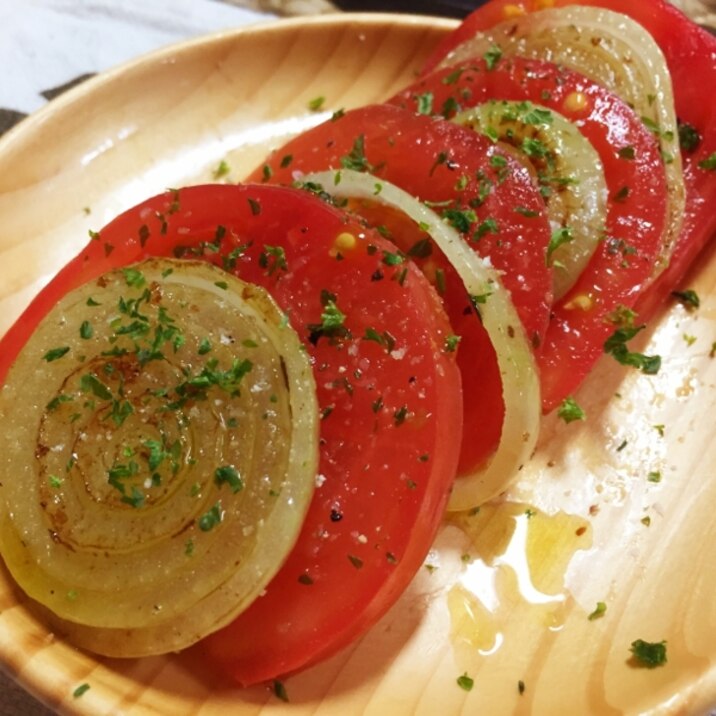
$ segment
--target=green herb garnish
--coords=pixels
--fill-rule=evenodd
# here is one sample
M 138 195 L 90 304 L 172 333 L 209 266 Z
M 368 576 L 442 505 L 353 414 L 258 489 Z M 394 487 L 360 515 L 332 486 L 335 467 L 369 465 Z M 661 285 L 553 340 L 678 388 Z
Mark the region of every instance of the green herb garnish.
M 79 332 L 81 338 L 86 340 L 91 338 L 94 333 L 93 327 L 89 321 L 85 320 L 81 324 Z
M 280 246 L 271 246 L 266 244 L 259 256 L 258 262 L 261 267 L 267 270 L 267 275 L 271 276 L 277 271 L 287 272 L 288 266 L 284 248 Z
M 352 148 L 349 154 L 341 158 L 340 162 L 343 168 L 362 172 L 371 171 L 372 167 L 365 156 L 365 135 L 361 134 L 355 140 Z
M 47 362 L 52 362 L 61 358 L 69 352 L 70 348 L 67 346 L 62 346 L 64 347 L 59 347 L 48 350 L 43 356 L 43 360 Z
M 146 280 L 141 272 L 137 269 L 130 267 L 126 267 L 122 269 L 126 284 L 131 287 L 140 288 L 146 284 Z
M 561 246 L 574 240 L 574 238 L 571 227 L 566 226 L 558 229 L 553 232 L 550 238 L 545 258 L 546 264 L 548 266 L 552 265 L 553 260 L 552 257 L 553 253 Z
M 716 171 L 716 152 L 713 152 L 710 156 L 703 160 L 698 163 L 698 167 L 710 171 Z
M 631 645 L 631 651 L 634 661 L 648 668 L 655 668 L 663 665 L 667 662 L 666 641 L 652 643 L 637 638 Z
M 198 521 L 198 525 L 201 531 L 208 532 L 223 521 L 223 512 L 221 508 L 221 503 L 217 502 L 210 510 L 200 517 Z
M 442 215 L 452 227 L 462 233 L 467 233 L 470 229 L 471 225 L 477 220 L 477 214 L 472 210 L 465 210 L 449 208 L 443 211 Z
M 278 680 L 273 680 L 273 691 L 277 698 L 287 703 L 289 700 L 286 688 L 282 681 Z
M 88 683 L 83 683 L 75 688 L 72 694 L 74 698 L 79 698 L 83 696 L 91 687 Z
M 468 692 L 471 691 L 474 685 L 474 679 L 469 676 L 466 672 L 459 676 L 456 680 L 458 686 L 462 689 Z
M 216 469 L 214 475 L 215 484 L 219 487 L 225 483 L 228 484 L 234 494 L 243 489 L 243 482 L 237 470 L 232 466 L 228 465 L 226 466 L 222 466 Z
M 407 255 L 413 258 L 428 258 L 432 253 L 432 244 L 431 240 L 427 238 L 424 238 L 419 240 L 408 250 Z
M 490 70 L 494 69 L 501 58 L 503 53 L 501 48 L 496 44 L 492 44 L 490 48 L 486 51 L 483 57 L 485 61 L 487 69 Z
M 386 351 L 388 353 L 392 352 L 395 346 L 396 340 L 394 336 L 388 331 L 379 332 L 375 329 L 371 327 L 365 328 L 365 333 L 363 337 L 363 340 L 376 342 L 383 347 Z
M 474 241 L 478 241 L 485 235 L 488 233 L 499 233 L 499 226 L 497 222 L 494 218 L 487 218 L 478 225 L 477 229 L 473 232 L 472 239 Z
M 418 114 L 430 115 L 432 114 L 433 102 L 434 96 L 432 92 L 427 92 L 417 96 L 417 110 Z
M 569 396 L 563 400 L 558 410 L 558 417 L 562 419 L 565 423 L 569 423 L 580 420 L 586 420 L 586 415 L 584 411 L 571 396 Z
M 214 170 L 212 174 L 215 180 L 222 178 L 230 173 L 230 168 L 228 164 L 224 159 L 219 164 Z
M 700 305 L 700 299 L 698 295 L 694 290 L 688 289 L 681 291 L 672 291 L 671 295 L 676 298 L 688 309 L 697 309 Z
M 682 151 L 689 152 L 694 152 L 699 147 L 702 138 L 696 128 L 689 124 L 684 122 L 678 122 L 678 134 L 680 147 Z
M 603 617 L 606 612 L 607 607 L 605 602 L 598 601 L 594 610 L 588 616 L 588 620 L 592 621 L 597 619 Z
M 625 326 L 617 329 L 604 343 L 604 352 L 611 355 L 621 364 L 637 368 L 646 375 L 654 375 L 658 373 L 661 366 L 661 357 L 657 355 L 652 356 L 648 356 L 644 354 L 630 351 L 627 346 L 627 342 L 636 336 L 639 332 L 645 328 L 645 324 L 640 326 Z
M 321 337 L 326 337 L 334 339 L 348 337 L 350 332 L 345 326 L 346 315 L 340 310 L 335 301 L 335 296 L 325 301 L 321 315 L 321 324 L 309 324 L 307 327 L 310 333 L 309 340 L 315 345 Z
M 457 335 L 449 335 L 445 337 L 444 346 L 444 350 L 448 353 L 456 351 L 459 344 L 461 340 L 461 336 Z
M 80 379 L 80 389 L 84 392 L 91 392 L 94 396 L 103 400 L 110 400 L 112 397 L 112 391 L 94 375 L 94 374 L 83 374 Z
M 258 200 L 249 197 L 247 200 L 252 214 L 255 216 L 261 214 L 261 206 Z
M 394 425 L 399 426 L 403 424 L 408 416 L 408 410 L 407 405 L 403 405 L 398 409 L 394 411 Z

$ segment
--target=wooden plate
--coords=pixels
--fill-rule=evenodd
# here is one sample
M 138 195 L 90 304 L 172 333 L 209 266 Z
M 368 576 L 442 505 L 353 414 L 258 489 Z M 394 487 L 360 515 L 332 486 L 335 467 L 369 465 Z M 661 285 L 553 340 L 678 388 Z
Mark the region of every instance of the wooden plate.
M 568 425 L 546 418 L 538 453 L 506 498 L 483 507 L 479 513 L 445 525 L 424 568 L 398 604 L 362 640 L 330 660 L 285 681 L 290 704 L 279 701 L 267 687 L 240 690 L 220 682 L 187 656 L 121 661 L 96 659 L 52 638 L 4 573 L 0 573 L 0 658 L 23 686 L 54 708 L 67 713 L 254 714 L 545 714 L 702 713 L 716 702 L 716 444 L 710 441 L 716 405 L 716 262 L 710 253 L 688 283 L 703 299 L 696 312 L 669 305 L 644 338 L 639 349 L 663 355 L 663 368 L 655 378 L 628 372 L 605 357 L 577 397 L 589 420 Z M 410 81 L 423 58 L 452 23 L 423 17 L 345 15 L 308 20 L 288 21 L 212 36 L 155 53 L 84 84 L 18 126 L 0 144 L 0 331 L 4 331 L 40 286 L 86 243 L 88 229 L 99 228 L 121 210 L 166 187 L 210 179 L 223 159 L 235 180 L 256 166 L 270 147 L 327 115 L 308 111 L 309 100 L 324 95 L 328 111 L 382 99 Z M 655 669 L 640 668 L 630 661 L 630 644 L 637 639 L 667 642 L 668 664 Z M 463 673 L 475 681 L 469 692 L 456 683 Z M 598 602 L 606 604 L 606 613 L 590 620 Z M 91 687 L 78 699 L 72 693 L 85 682 Z

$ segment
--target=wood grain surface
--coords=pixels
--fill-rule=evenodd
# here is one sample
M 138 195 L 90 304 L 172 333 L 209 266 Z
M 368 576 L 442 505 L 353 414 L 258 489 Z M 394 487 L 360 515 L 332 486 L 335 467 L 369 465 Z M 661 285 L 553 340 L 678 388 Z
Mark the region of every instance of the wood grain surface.
M 289 703 L 282 702 L 266 687 L 240 690 L 218 680 L 192 654 L 128 661 L 97 659 L 53 638 L 5 573 L 0 574 L 0 659 L 20 683 L 58 712 L 93 714 L 448 714 L 700 714 L 716 703 L 716 569 L 716 442 L 711 441 L 716 410 L 716 259 L 710 250 L 686 284 L 701 295 L 701 308 L 692 312 L 670 303 L 641 339 L 640 349 L 663 355 L 663 368 L 657 376 L 645 377 L 604 358 L 577 397 L 589 419 L 568 425 L 551 416 L 544 420 L 539 450 L 510 492 L 473 514 L 448 519 L 424 567 L 396 606 L 359 642 L 319 666 L 285 680 Z M 410 81 L 425 55 L 452 23 L 428 18 L 344 15 L 284 22 L 217 35 L 170 48 L 88 81 L 10 131 L 0 144 L 0 333 L 6 329 L 42 284 L 86 243 L 88 229 L 97 229 L 123 209 L 166 187 L 211 180 L 221 160 L 228 163 L 233 181 L 248 173 L 273 146 L 338 109 L 380 100 Z M 667 642 L 668 663 L 657 669 L 639 668 L 630 658 L 630 644 L 637 639 Z M 308 102 L 324 95 L 326 112 L 310 112 Z M 456 683 L 463 673 L 475 681 L 469 692 Z M 601 617 L 589 619 L 599 601 L 607 606 Z M 90 687 L 78 698 L 72 692 L 85 682 Z

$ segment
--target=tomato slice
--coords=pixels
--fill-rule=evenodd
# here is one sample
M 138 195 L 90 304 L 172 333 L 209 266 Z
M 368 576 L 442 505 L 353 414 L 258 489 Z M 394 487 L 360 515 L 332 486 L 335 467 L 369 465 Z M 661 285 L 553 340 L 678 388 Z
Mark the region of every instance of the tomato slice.
M 550 234 L 544 204 L 529 175 L 513 157 L 502 152 L 488 139 L 457 125 L 385 105 L 375 105 L 347 112 L 306 132 L 274 152 L 266 165 L 257 169 L 251 178 L 268 178 L 273 182 L 291 183 L 303 173 L 341 167 L 370 171 L 434 206 L 445 219 L 464 232 L 479 255 L 488 256 L 497 269 L 504 272 L 503 279 L 529 337 L 535 346 L 541 345 L 548 322 L 552 277 L 545 260 Z M 491 345 L 454 270 L 436 248 L 425 247 L 426 236 L 404 225 L 397 229 L 387 215 L 354 207 L 379 224 L 388 224 L 404 251 L 419 263 L 440 289 L 454 330 L 461 338 L 458 360 L 462 370 L 465 401 L 465 433 L 459 469 L 465 472 L 480 465 L 493 451 L 499 439 L 504 412 L 499 371 Z
M 417 108 L 426 94 L 432 97 L 433 106 L 450 115 L 458 109 L 471 107 L 491 99 L 527 100 L 559 112 L 575 123 L 597 151 L 603 163 L 608 192 L 606 232 L 603 240 L 575 285 L 552 309 L 551 319 L 542 349 L 537 356 L 541 377 L 544 411 L 552 410 L 576 389 L 603 351 L 604 341 L 615 328 L 610 318 L 620 306 L 631 307 L 653 271 L 654 262 L 659 255 L 664 224 L 666 188 L 663 165 L 655 138 L 630 108 L 618 98 L 580 74 L 547 62 L 516 57 L 489 64 L 483 57 L 456 67 L 442 69 L 424 78 L 388 101 L 403 107 Z
M 454 335 L 459 337 L 457 360 L 461 372 L 463 393 L 464 438 L 461 446 L 458 475 L 469 474 L 481 465 L 494 451 L 500 440 L 504 415 L 504 404 L 502 394 L 502 381 L 495 351 L 465 292 L 462 280 L 443 252 L 410 219 L 400 212 L 381 205 L 365 202 L 356 203 L 350 202 L 349 206 L 367 220 L 371 226 L 381 227 L 381 231 L 387 231 L 392 241 L 418 265 L 440 293 L 449 316 Z M 533 334 L 533 342 L 537 346 L 543 339 L 543 332 Z M 429 254 L 424 256 L 425 245 L 431 246 Z
M 641 24 L 651 33 L 664 54 L 672 78 L 677 116 L 679 120 L 686 201 L 684 220 L 680 236 L 668 267 L 639 301 L 637 309 L 642 318 L 648 318 L 654 313 L 661 302 L 684 276 L 695 258 L 710 239 L 716 235 L 716 108 L 716 97 L 712 91 L 704 92 L 704 88 L 716 87 L 716 37 L 697 25 L 671 4 L 662 0 L 654 0 L 648 3 L 634 3 L 623 0 L 590 0 L 588 4 L 602 6 L 628 15 Z
M 709 159 L 716 151 L 716 95 L 703 89 L 716 86 L 716 37 L 693 22 L 678 9 L 665 0 L 651 0 L 647 2 L 634 2 L 630 0 L 553 0 L 548 5 L 558 7 L 576 4 L 606 8 L 629 16 L 649 31 L 663 52 L 672 78 L 677 116 L 681 123 L 683 173 L 686 192 L 686 207 L 681 233 L 669 266 L 639 300 L 638 309 L 642 318 L 653 314 L 661 301 L 684 275 L 695 257 L 716 232 L 716 213 L 712 210 L 716 199 L 716 174 Z M 472 12 L 460 26 L 440 43 L 426 63 L 423 72 L 430 72 L 453 49 L 479 31 L 490 27 L 512 16 L 539 10 L 547 6 L 544 0 L 492 0 Z
M 41 317 L 64 292 L 111 269 L 152 256 L 175 256 L 208 260 L 269 291 L 304 342 L 313 363 L 321 419 L 319 472 L 316 491 L 299 539 L 288 559 L 262 596 L 231 624 L 195 647 L 244 685 L 297 670 L 337 650 L 374 623 L 401 594 L 424 559 L 440 522 L 456 467 L 461 430 L 460 378 L 453 355 L 443 349 L 450 328 L 437 296 L 419 270 L 408 262 L 392 266 L 397 248 L 349 216 L 306 192 L 281 187 L 212 185 L 188 188 L 155 197 L 124 213 L 96 235 L 96 239 L 51 282 L 2 341 L 2 374 Z

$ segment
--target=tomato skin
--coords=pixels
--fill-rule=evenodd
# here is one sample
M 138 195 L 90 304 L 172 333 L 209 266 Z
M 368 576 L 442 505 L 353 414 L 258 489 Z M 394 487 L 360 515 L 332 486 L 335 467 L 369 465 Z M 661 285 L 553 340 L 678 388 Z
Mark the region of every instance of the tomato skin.
M 696 148 L 692 150 L 682 148 L 683 173 L 686 192 L 686 204 L 682 229 L 668 267 L 638 301 L 637 310 L 643 319 L 650 319 L 664 299 L 684 276 L 696 257 L 716 233 L 716 171 L 698 166 L 716 152 L 716 95 L 703 89 L 716 87 L 716 37 L 694 23 L 670 3 L 658 0 L 648 3 L 630 3 L 623 0 L 601 0 L 591 3 L 625 13 L 644 26 L 652 35 L 664 53 L 672 79 L 677 118 L 695 129 L 700 139 Z
M 703 89 L 716 87 L 716 37 L 693 22 L 671 3 L 664 0 L 635 1 L 631 0 L 555 0 L 549 5 L 561 7 L 577 4 L 604 8 L 627 15 L 642 25 L 652 36 L 664 54 L 672 80 L 677 117 L 695 129 L 700 137 L 699 145 L 692 151 L 682 151 L 686 204 L 682 229 L 669 266 L 640 298 L 637 307 L 640 317 L 648 319 L 655 312 L 662 301 L 682 278 L 697 255 L 716 232 L 716 212 L 712 211 L 716 200 L 716 173 L 698 165 L 716 152 L 716 95 Z M 429 73 L 457 46 L 476 33 L 504 20 L 511 14 L 534 12 L 546 6 L 541 0 L 490 0 L 470 14 L 459 27 L 442 41 L 428 59 L 422 73 Z
M 394 246 L 350 217 L 307 193 L 281 187 L 218 185 L 188 188 L 155 197 L 126 212 L 99 232 L 99 236 L 50 283 L 1 342 L 3 362 L 8 363 L 57 296 L 108 270 L 152 256 L 180 256 L 211 261 L 268 290 L 289 316 L 312 358 L 321 413 L 320 481 L 297 544 L 264 596 L 230 624 L 194 648 L 242 684 L 256 683 L 296 670 L 336 651 L 372 625 L 404 590 L 425 557 L 439 525 L 455 473 L 461 430 L 460 377 L 452 354 L 444 352 L 444 340 L 451 330 L 435 293 L 417 268 L 407 263 L 403 282 L 390 279 L 399 268 L 384 264 L 385 252 L 395 253 Z M 330 291 L 345 318 L 342 328 L 350 334 L 324 335 L 319 328 L 327 303 L 322 291 Z M 389 331 L 392 347 L 365 338 L 370 328 L 383 337 Z M 378 269 L 385 274 L 381 281 L 373 278 Z
M 431 92 L 435 107 L 468 108 L 491 99 L 527 100 L 559 112 L 577 125 L 599 154 L 603 164 L 608 192 L 606 234 L 609 239 L 602 242 L 585 270 L 568 294 L 553 306 L 549 327 L 542 348 L 537 355 L 540 371 L 544 411 L 548 412 L 558 406 L 564 398 L 573 393 L 603 352 L 603 343 L 615 328 L 608 318 L 620 305 L 632 307 L 642 289 L 649 281 L 660 250 L 665 219 L 666 189 L 663 167 L 656 140 L 631 109 L 614 95 L 580 74 L 547 62 L 514 57 L 500 61 L 490 70 L 482 58 L 434 72 L 389 100 L 399 106 L 416 108 L 420 96 Z M 635 159 L 627 159 L 619 155 L 618 148 L 633 146 Z M 569 99 L 582 94 L 586 102 L 573 104 Z M 628 187 L 628 195 L 621 198 L 622 187 Z
M 511 294 L 524 328 L 535 346 L 541 345 L 547 325 L 551 300 L 552 275 L 544 260 L 550 235 L 544 204 L 529 175 L 511 155 L 503 154 L 490 140 L 460 126 L 386 105 L 376 105 L 346 112 L 340 119 L 328 121 L 306 132 L 274 152 L 264 167 L 259 167 L 252 176 L 255 181 L 269 174 L 272 182 L 289 184 L 304 173 L 356 164 L 356 140 L 360 141 L 364 168 L 411 193 L 419 199 L 437 204 L 437 212 L 449 209 L 473 211 L 477 215 L 465 236 L 471 236 L 486 220 L 495 220 L 500 230 L 483 233 L 470 243 L 478 254 L 489 257 L 494 267 L 504 272 L 503 282 Z M 504 413 L 499 369 L 489 338 L 479 323 L 455 271 L 436 248 L 427 260 L 412 257 L 432 275 L 438 267 L 446 276 L 445 306 L 456 334 L 462 337 L 458 358 L 463 374 L 465 433 L 459 469 L 466 472 L 480 465 L 494 450 L 499 438 Z M 423 234 L 403 230 L 404 239 L 398 240 L 398 232 L 391 226 L 402 249 L 407 252 Z M 515 211 L 516 207 L 523 207 L 531 217 Z

